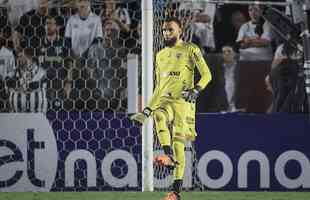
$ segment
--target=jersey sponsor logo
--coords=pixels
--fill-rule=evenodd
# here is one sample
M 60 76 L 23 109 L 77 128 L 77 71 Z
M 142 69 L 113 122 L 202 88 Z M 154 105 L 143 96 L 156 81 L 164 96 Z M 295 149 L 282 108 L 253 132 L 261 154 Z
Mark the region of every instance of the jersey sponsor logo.
M 178 71 L 171 71 L 170 73 L 169 71 L 169 76 L 180 76 L 180 72 Z
M 161 77 L 169 77 L 167 76 L 174 77 L 179 77 L 180 75 L 180 71 L 172 71 L 168 72 L 163 72 L 161 73 Z
M 180 57 L 181 59 L 182 53 L 176 53 L 176 57 L 179 61 Z

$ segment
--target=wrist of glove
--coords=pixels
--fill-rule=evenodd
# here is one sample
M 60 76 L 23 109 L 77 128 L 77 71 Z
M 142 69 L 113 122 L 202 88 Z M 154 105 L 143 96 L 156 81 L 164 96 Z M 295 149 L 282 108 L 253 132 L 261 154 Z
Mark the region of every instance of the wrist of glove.
M 185 100 L 186 101 L 191 103 L 195 103 L 197 98 L 198 98 L 200 90 L 199 86 L 194 88 L 182 91 L 182 96 Z
M 151 115 L 152 111 L 149 107 L 147 107 L 141 112 L 137 113 L 130 117 L 131 120 L 138 123 L 140 125 L 142 125 L 147 119 Z
M 147 117 L 149 117 L 151 115 L 152 111 L 149 107 L 147 107 L 143 109 L 142 113 Z

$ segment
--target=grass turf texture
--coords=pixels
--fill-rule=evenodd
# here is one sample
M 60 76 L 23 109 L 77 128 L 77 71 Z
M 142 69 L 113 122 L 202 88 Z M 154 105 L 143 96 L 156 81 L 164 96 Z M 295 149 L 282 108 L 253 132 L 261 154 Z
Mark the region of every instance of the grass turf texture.
M 166 193 L 162 192 L 100 192 L 66 192 L 36 193 L 27 192 L 19 193 L 12 193 L 0 192 L 0 200 L 161 200 Z M 310 200 L 310 192 L 182 192 L 182 200 Z

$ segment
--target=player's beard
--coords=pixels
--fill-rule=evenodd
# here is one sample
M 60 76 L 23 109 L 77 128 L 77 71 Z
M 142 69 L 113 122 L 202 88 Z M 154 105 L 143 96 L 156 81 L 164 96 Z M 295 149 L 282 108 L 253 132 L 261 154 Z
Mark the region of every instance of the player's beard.
M 175 45 L 177 41 L 177 38 L 176 37 L 172 37 L 174 38 L 166 39 L 164 41 L 165 46 L 171 47 Z

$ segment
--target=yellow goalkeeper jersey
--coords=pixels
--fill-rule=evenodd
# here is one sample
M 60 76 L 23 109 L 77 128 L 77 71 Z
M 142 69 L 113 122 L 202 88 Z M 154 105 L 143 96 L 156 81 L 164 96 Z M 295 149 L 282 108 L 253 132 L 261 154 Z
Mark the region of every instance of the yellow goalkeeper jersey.
M 186 89 L 194 88 L 194 84 L 195 85 L 199 86 L 202 90 L 211 80 L 211 74 L 209 69 L 198 46 L 192 43 L 184 42 L 180 40 L 175 46 L 171 47 L 166 47 L 159 51 L 156 56 L 156 64 L 155 68 L 156 78 L 156 83 L 154 92 L 152 97 L 148 105 L 152 110 L 156 109 L 163 98 L 171 98 L 171 100 L 179 101 L 183 101 L 182 99 L 181 92 Z M 194 73 L 196 66 L 201 76 L 200 80 L 195 84 L 194 81 Z

